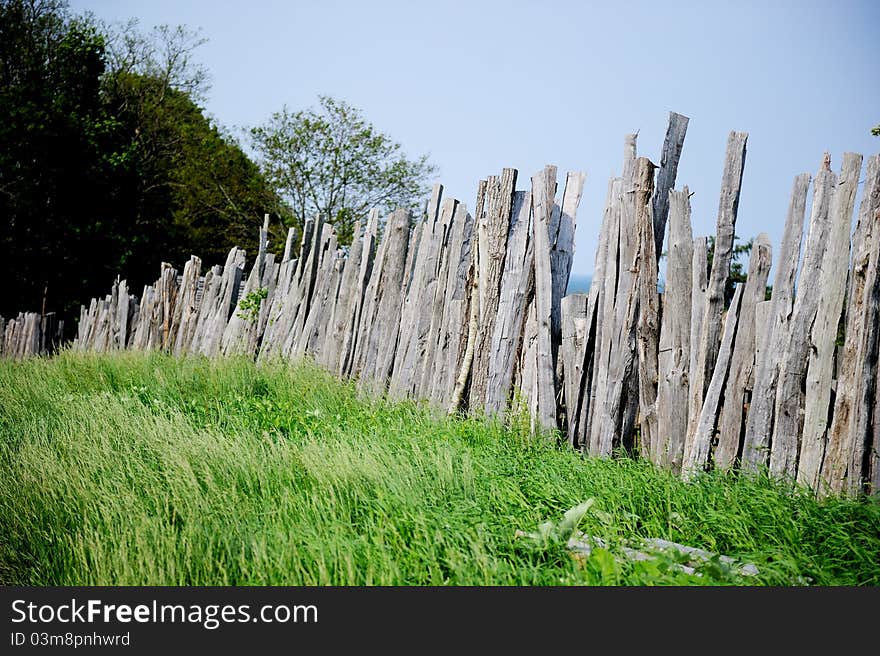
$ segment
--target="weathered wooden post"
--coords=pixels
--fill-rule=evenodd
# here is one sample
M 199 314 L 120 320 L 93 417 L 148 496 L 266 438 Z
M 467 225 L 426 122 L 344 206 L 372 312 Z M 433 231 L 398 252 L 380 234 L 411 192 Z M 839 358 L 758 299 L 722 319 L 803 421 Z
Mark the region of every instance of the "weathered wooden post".
M 638 389 L 640 420 L 639 453 L 656 464 L 660 463 L 660 439 L 658 433 L 657 409 L 659 325 L 660 320 L 657 255 L 655 249 L 653 210 L 651 200 L 654 189 L 654 164 L 644 157 L 637 159 L 635 182 L 635 206 L 638 237 L 637 253 L 635 264 L 637 280 L 638 316 L 636 331 L 638 362 Z
M 660 164 L 656 178 L 656 186 L 652 200 L 653 216 L 653 229 L 655 240 L 655 254 L 662 253 L 670 202 L 669 192 L 674 188 L 677 175 L 677 171 L 689 120 L 686 116 L 670 111 L 667 129 L 661 154 Z
M 563 397 L 566 409 L 568 442 L 577 449 L 579 431 L 578 431 L 580 387 L 583 377 L 584 352 L 588 329 L 587 320 L 589 300 L 588 294 L 573 294 L 563 297 L 561 305 L 561 343 L 560 352 L 563 365 Z
M 718 423 L 718 440 L 713 457 L 716 468 L 729 469 L 739 455 L 746 398 L 746 392 L 753 370 L 756 354 L 756 306 L 765 300 L 767 279 L 772 263 L 772 249 L 769 237 L 766 233 L 760 233 L 753 243 L 746 283 L 743 289 L 736 335 Z
M 557 170 L 555 166 L 546 166 L 541 172 L 532 177 L 532 194 L 534 218 L 535 300 L 537 327 L 536 373 L 537 397 L 537 425 L 544 430 L 557 428 L 556 405 L 555 354 L 552 338 L 552 320 L 553 286 L 552 278 L 550 232 L 556 187 L 556 176 Z
M 763 357 L 757 357 L 752 396 L 745 429 L 743 449 L 743 461 L 753 467 L 757 462 L 766 461 L 769 438 L 772 433 L 777 384 L 783 355 L 788 343 L 794 303 L 794 287 L 800 255 L 807 196 L 810 182 L 810 174 L 801 174 L 795 178 L 786 220 L 781 248 L 773 284 L 770 310 L 770 323 L 765 327 L 767 344 Z
M 773 474 L 794 477 L 797 459 L 797 451 L 802 429 L 804 392 L 803 388 L 810 348 L 809 333 L 817 312 L 821 291 L 819 285 L 822 263 L 830 232 L 829 208 L 837 177 L 830 170 L 830 159 L 826 156 L 820 171 L 815 180 L 810 223 L 791 321 L 787 344 L 781 360 L 774 413 L 772 437 L 770 441 L 770 469 Z M 766 442 L 762 440 L 754 451 L 744 453 L 743 466 L 748 470 L 766 462 Z
M 841 172 L 832 202 L 830 232 L 825 248 L 819 280 L 820 293 L 816 315 L 809 336 L 810 347 L 805 381 L 804 415 L 798 460 L 774 472 L 792 477 L 796 475 L 800 481 L 815 489 L 818 483 L 819 472 L 825 451 L 829 406 L 832 390 L 833 365 L 839 323 L 844 305 L 850 257 L 850 233 L 854 203 L 862 159 L 861 155 L 845 152 Z M 793 467 L 797 463 L 797 473 Z
M 684 479 L 690 478 L 694 473 L 702 470 L 709 457 L 722 393 L 728 374 L 732 349 L 738 322 L 740 305 L 743 289 L 742 284 L 737 284 L 733 299 L 726 315 L 721 342 L 717 359 L 701 409 L 696 431 L 691 439 L 686 443 L 682 469 Z
M 878 491 L 878 475 L 877 460 L 880 455 L 878 439 L 880 432 L 877 385 L 880 374 L 880 268 L 880 154 L 868 158 L 864 190 L 853 240 L 853 260 L 846 311 L 845 343 L 838 370 L 837 391 L 832 422 L 828 435 L 827 447 L 819 481 L 815 486 L 816 491 L 854 494 L 860 492 L 863 472 L 872 492 Z M 852 191 L 850 187 L 840 202 L 846 204 Z M 809 472 L 805 469 L 798 472 L 799 480 Z M 868 466 L 868 471 L 861 471 L 864 461 Z
M 493 416 L 501 414 L 506 410 L 512 386 L 516 357 L 521 347 L 525 320 L 527 296 L 530 281 L 534 275 L 534 258 L 532 232 L 531 192 L 520 191 L 515 193 L 514 198 L 500 295 L 492 338 L 484 409 L 487 415 Z
M 742 177 L 744 169 L 748 133 L 732 131 L 728 138 L 720 197 L 712 266 L 706 290 L 699 340 L 691 345 L 697 355 L 697 365 L 690 382 L 693 390 L 690 413 L 691 420 L 700 416 L 703 395 L 712 376 L 719 348 L 722 323 L 721 318 L 724 308 L 726 287 L 729 274 Z M 693 450 L 689 444 L 694 438 L 698 425 L 692 422 L 689 426 L 685 451 Z
M 669 240 L 666 282 L 664 290 L 665 302 L 659 345 L 658 366 L 659 372 L 657 406 L 658 418 L 657 432 L 658 436 L 657 447 L 661 463 L 675 471 L 680 471 L 684 442 L 688 421 L 688 377 L 690 358 L 692 295 L 693 239 L 690 212 L 689 191 L 686 185 L 682 191 L 669 190 Z M 705 263 L 702 267 L 705 276 Z

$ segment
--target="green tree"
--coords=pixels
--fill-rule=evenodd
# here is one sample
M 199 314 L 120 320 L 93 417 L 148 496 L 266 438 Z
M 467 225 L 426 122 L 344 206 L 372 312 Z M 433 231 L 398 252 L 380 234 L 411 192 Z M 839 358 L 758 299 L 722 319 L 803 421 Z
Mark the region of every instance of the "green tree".
M 320 214 L 336 228 L 340 243 L 351 242 L 353 223 L 374 207 L 390 210 L 396 207 L 416 207 L 427 191 L 428 181 L 437 171 L 425 155 L 409 160 L 402 152 L 402 147 L 365 120 L 360 111 L 343 101 L 321 95 L 318 108 L 292 112 L 286 107 L 272 115 L 266 123 L 250 130 L 251 141 L 265 175 L 276 191 L 290 205 L 294 222 L 300 227 L 305 219 Z
M 0 0 L 0 229 L 0 275 L 6 284 L 0 298 L 0 314 L 11 315 L 20 310 L 60 309 L 66 300 L 80 293 L 80 287 L 100 265 L 89 256 L 102 247 L 102 224 L 96 217 L 95 197 L 102 180 L 101 161 L 98 145 L 106 126 L 99 98 L 100 79 L 104 71 L 104 38 L 90 21 L 71 16 L 61 0 Z
M 880 136 L 880 124 L 872 128 L 871 132 L 873 136 Z
M 117 154 L 120 184 L 126 191 L 116 213 L 128 216 L 127 223 L 135 227 L 128 255 L 132 268 L 156 270 L 156 250 L 177 264 L 194 252 L 208 262 L 222 261 L 231 245 L 242 246 L 252 253 L 256 248 L 257 233 L 265 211 L 286 219 L 287 211 L 256 166 L 242 150 L 237 142 L 204 114 L 197 102 L 206 96 L 208 75 L 191 54 L 206 41 L 196 32 L 183 27 L 158 26 L 148 34 L 141 33 L 136 22 L 128 22 L 109 39 L 108 58 L 110 68 L 103 80 L 102 90 L 106 111 L 116 119 L 115 142 L 106 150 Z
M 730 271 L 725 288 L 725 307 L 729 306 L 734 294 L 736 284 L 744 284 L 747 279 L 747 262 L 753 246 L 753 238 L 741 243 L 737 243 L 740 238 L 738 235 L 734 235 L 734 243 L 731 255 Z M 715 237 L 710 235 L 708 239 L 707 258 L 707 272 L 710 276 L 714 255 Z
M 236 141 L 205 115 L 199 103 L 207 91 L 207 72 L 197 64 L 192 54 L 204 40 L 187 28 L 160 27 L 144 35 L 133 22 L 120 29 L 99 25 L 87 17 L 71 16 L 63 0 L 0 0 L 0 115 L 6 120 L 0 121 L 0 276 L 14 282 L 0 298 L 0 315 L 9 316 L 21 310 L 54 310 L 75 318 L 80 304 L 105 291 L 117 272 L 128 278 L 132 290 L 154 280 L 163 259 L 179 266 L 193 252 L 209 263 L 222 261 L 231 245 L 240 245 L 255 253 L 257 233 L 265 212 L 278 214 L 278 225 L 287 221 L 288 210 Z

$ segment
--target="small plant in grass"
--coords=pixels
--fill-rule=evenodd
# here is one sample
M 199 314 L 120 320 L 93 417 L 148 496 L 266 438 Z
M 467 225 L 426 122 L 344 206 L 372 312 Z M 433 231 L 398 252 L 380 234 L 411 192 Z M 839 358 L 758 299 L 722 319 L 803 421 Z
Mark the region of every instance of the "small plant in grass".
M 268 295 L 268 289 L 261 287 L 250 292 L 239 302 L 237 314 L 238 317 L 250 323 L 255 323 L 259 315 L 261 303 Z

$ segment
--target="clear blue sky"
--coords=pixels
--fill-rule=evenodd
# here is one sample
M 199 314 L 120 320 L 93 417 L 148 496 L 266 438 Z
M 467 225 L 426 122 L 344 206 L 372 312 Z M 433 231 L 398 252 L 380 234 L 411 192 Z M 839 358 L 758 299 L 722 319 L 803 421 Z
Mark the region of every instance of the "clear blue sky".
M 319 93 L 338 97 L 362 109 L 367 119 L 401 143 L 408 155 L 429 154 L 448 193 L 473 207 L 477 181 L 510 165 L 520 170 L 520 189 L 545 163 L 559 166 L 561 183 L 566 170 L 584 170 L 588 175 L 577 221 L 574 275 L 592 272 L 598 229 L 608 178 L 620 172 L 624 134 L 639 130 L 639 153 L 657 162 L 670 109 L 691 117 L 676 187 L 690 186 L 695 234 L 713 234 L 727 133 L 733 129 L 750 132 L 737 230 L 744 239 L 766 230 L 778 249 L 792 181 L 799 172 L 815 173 L 827 149 L 836 171 L 845 150 L 869 155 L 880 151 L 880 138 L 870 136 L 870 128 L 880 122 L 880 0 L 837 2 L 601 2 L 503 1 L 435 2 L 228 0 L 72 0 L 71 8 L 111 22 L 137 17 L 145 28 L 164 23 L 199 27 L 210 41 L 198 51 L 213 76 L 206 109 L 227 128 L 257 125 L 285 104 L 294 109 L 315 105 Z

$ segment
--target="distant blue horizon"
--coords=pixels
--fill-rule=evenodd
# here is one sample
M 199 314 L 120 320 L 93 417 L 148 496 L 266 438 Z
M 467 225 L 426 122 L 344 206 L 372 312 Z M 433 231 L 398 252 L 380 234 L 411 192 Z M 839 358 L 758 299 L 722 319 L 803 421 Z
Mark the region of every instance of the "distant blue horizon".
M 589 292 L 592 280 L 592 274 L 578 274 L 572 273 L 569 278 L 568 284 L 566 290 L 566 294 L 583 293 Z

